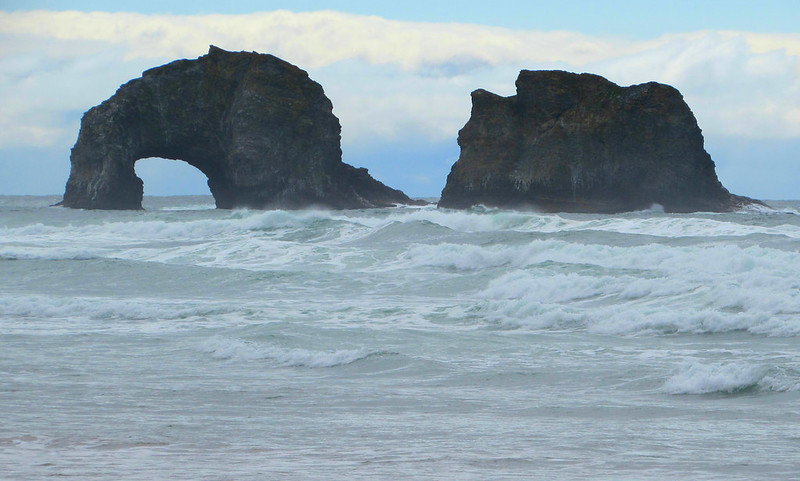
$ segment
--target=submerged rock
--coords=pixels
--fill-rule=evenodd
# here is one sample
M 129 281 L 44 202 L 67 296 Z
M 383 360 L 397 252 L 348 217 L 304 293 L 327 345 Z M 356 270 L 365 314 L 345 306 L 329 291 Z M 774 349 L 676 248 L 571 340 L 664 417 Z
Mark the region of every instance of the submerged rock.
M 712 159 L 704 149 L 703 136 L 694 116 L 678 91 L 670 86 L 653 82 L 623 88 L 597 75 L 550 71 L 523 71 L 516 80 L 517 96 L 503 97 L 479 89 L 472 93 L 472 115 L 457 137 L 462 152 L 449 175 L 439 203 L 439 207 L 464 208 L 479 204 L 498 207 L 529 208 L 545 211 L 610 213 L 646 209 L 658 203 L 668 212 L 730 211 L 758 201 L 730 194 L 718 180 Z
M 218 208 L 248 207 L 257 208 L 299 208 L 317 206 L 341 209 L 389 206 L 400 203 L 417 203 L 398 190 L 391 189 L 370 176 L 367 171 L 343 163 L 340 142 L 341 127 L 321 86 L 309 78 L 306 72 L 272 55 L 242 52 L 228 52 L 212 46 L 207 54 L 195 60 L 179 60 L 144 72 L 142 76 L 121 86 L 111 98 L 86 112 L 82 119 L 80 134 L 71 154 L 71 171 L 62 203 L 66 207 L 97 209 L 140 209 L 144 183 L 135 175 L 134 164 L 138 159 L 152 157 L 182 160 L 203 171 Z

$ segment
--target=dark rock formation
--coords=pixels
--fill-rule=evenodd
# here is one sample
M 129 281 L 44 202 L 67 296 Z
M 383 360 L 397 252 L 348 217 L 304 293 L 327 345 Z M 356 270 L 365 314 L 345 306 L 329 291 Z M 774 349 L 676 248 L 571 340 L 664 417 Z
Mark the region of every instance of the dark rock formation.
M 672 87 L 654 82 L 623 88 L 599 76 L 558 71 L 522 71 L 516 81 L 517 95 L 505 98 L 483 90 L 472 92 L 472 116 L 459 134 L 460 158 L 453 166 L 440 200 L 439 207 L 464 208 L 479 204 L 498 207 L 529 208 L 545 211 L 587 212 L 610 213 L 645 209 L 659 203 L 667 212 L 728 211 L 756 201 L 730 194 L 718 181 L 713 161 L 704 149 L 703 137 L 694 116 L 678 91 Z
M 195 60 L 179 60 L 144 72 L 143 76 L 121 86 L 113 96 L 83 115 L 80 133 L 71 155 L 71 171 L 62 205 L 77 208 L 102 209 L 141 209 L 143 183 L 135 174 L 134 163 L 140 158 L 155 157 L 183 160 L 202 171 L 219 208 L 247 207 L 260 208 L 300 208 L 310 206 L 337 208 L 364 208 L 414 202 L 401 192 L 390 188 L 372 178 L 365 169 L 358 169 L 343 163 L 340 145 L 340 125 L 321 86 L 309 78 L 306 72 L 273 56 L 245 52 L 231 53 L 212 46 L 208 54 Z

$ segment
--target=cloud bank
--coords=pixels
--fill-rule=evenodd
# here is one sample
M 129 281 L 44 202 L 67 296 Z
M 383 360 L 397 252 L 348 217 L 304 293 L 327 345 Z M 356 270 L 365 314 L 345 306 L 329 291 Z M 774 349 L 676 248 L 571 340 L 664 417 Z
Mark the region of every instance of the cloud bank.
M 81 113 L 112 95 L 118 86 L 146 69 L 179 58 L 193 58 L 205 54 L 210 43 L 225 49 L 271 53 L 305 69 L 324 87 L 343 126 L 344 149 L 412 138 L 433 142 L 453 141 L 470 114 L 470 91 L 481 87 L 505 96 L 514 94 L 514 82 L 520 69 L 560 69 L 601 74 L 622 86 L 655 80 L 675 86 L 682 92 L 707 136 L 758 139 L 800 139 L 800 34 L 761 34 L 726 31 L 705 31 L 667 35 L 643 41 L 562 31 L 526 31 L 467 24 L 405 22 L 329 11 L 302 13 L 280 11 L 238 15 L 149 15 L 130 13 L 25 11 L 0 13 L 0 135 L 0 149 L 50 146 L 67 149 L 76 140 Z
M 469 92 L 476 88 L 496 89 L 502 94 L 512 94 L 516 72 L 523 68 L 560 68 L 576 71 L 593 71 L 623 85 L 654 80 L 674 85 L 682 91 L 708 131 L 730 135 L 788 138 L 800 136 L 800 34 L 765 35 L 742 32 L 695 32 L 636 42 L 620 38 L 594 37 L 572 32 L 521 31 L 475 25 L 403 22 L 334 12 L 295 13 L 283 11 L 238 15 L 173 16 L 126 13 L 34 12 L 0 12 L 0 96 L 5 108 L 0 121 L 0 145 L 47 142 L 58 137 L 69 112 L 82 111 L 104 99 L 96 93 L 111 93 L 121 82 L 138 75 L 140 69 L 173 59 L 203 55 L 211 43 L 230 50 L 250 50 L 272 53 L 306 69 L 333 94 L 335 107 L 347 129 L 347 141 L 372 137 L 394 137 L 410 126 L 434 138 L 452 136 L 468 116 Z

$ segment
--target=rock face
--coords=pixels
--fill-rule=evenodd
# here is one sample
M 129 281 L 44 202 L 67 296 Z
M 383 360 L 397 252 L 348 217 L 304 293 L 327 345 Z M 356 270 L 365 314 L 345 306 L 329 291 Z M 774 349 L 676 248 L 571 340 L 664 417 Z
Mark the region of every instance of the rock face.
M 756 201 L 731 194 L 718 182 L 713 161 L 704 149 L 703 137 L 694 116 L 678 91 L 672 87 L 654 82 L 623 88 L 599 76 L 558 71 L 523 71 L 516 81 L 517 95 L 505 98 L 480 89 L 472 92 L 472 116 L 459 134 L 460 157 L 453 166 L 440 200 L 439 207 L 464 208 L 479 204 L 498 207 L 527 208 L 548 211 L 612 213 L 650 208 L 654 204 L 660 204 L 667 212 L 728 211 Z
M 195 60 L 179 60 L 144 72 L 143 76 L 122 85 L 112 97 L 84 114 L 78 139 L 71 153 L 71 171 L 62 205 L 77 208 L 100 209 L 140 209 L 144 183 L 135 175 L 134 164 L 140 158 L 155 157 L 183 160 L 204 172 L 218 208 L 297 208 L 319 206 L 341 209 L 375 207 L 414 202 L 400 191 L 389 188 L 371 177 L 365 169 L 358 169 L 343 163 L 340 142 L 341 127 L 321 86 L 309 78 L 306 72 L 271 55 L 243 52 L 231 53 L 212 46 L 208 54 Z

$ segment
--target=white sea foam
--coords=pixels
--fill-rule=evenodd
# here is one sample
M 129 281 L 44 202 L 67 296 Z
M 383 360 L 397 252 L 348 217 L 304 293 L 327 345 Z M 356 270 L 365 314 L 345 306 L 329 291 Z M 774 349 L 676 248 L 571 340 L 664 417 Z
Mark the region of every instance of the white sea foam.
M 301 241 L 312 239 L 319 243 L 327 238 L 345 238 L 356 224 L 334 225 L 317 225 L 331 222 L 330 213 L 310 211 L 272 211 L 262 212 L 236 211 L 221 219 L 185 220 L 138 220 L 76 226 L 48 226 L 40 224 L 15 228 L 2 228 L 3 234 L 0 238 L 0 259 L 42 259 L 46 260 L 83 259 L 99 257 L 168 263 L 180 263 L 253 269 L 306 260 L 307 254 L 316 247 Z M 285 241 L 280 238 L 295 232 L 301 237 L 300 241 Z
M 47 240 L 57 236 L 61 242 L 77 239 L 92 241 L 113 241 L 120 242 L 142 240 L 195 240 L 218 236 L 224 234 L 238 234 L 253 230 L 260 231 L 290 227 L 298 228 L 306 226 L 316 220 L 329 218 L 330 213 L 322 211 L 235 211 L 222 218 L 188 220 L 177 218 L 167 220 L 146 218 L 123 221 L 60 226 L 39 223 L 20 227 L 0 227 L 0 233 L 4 239 L 11 240 L 38 239 Z
M 534 281 L 506 282 L 506 277 L 494 282 L 481 295 L 486 300 L 479 305 L 487 319 L 509 327 L 524 328 L 585 328 L 592 332 L 613 335 L 628 335 L 690 333 L 716 333 L 736 331 L 746 331 L 754 334 L 787 337 L 800 336 L 800 320 L 795 311 L 783 312 L 780 307 L 768 306 L 761 310 L 731 312 L 724 298 L 719 300 L 716 289 L 699 294 L 692 292 L 691 286 L 682 288 L 685 292 L 674 297 L 666 296 L 659 298 L 657 292 L 666 293 L 670 288 L 681 289 L 678 285 L 657 286 L 653 289 L 646 286 L 638 286 L 640 299 L 625 299 L 626 291 L 632 289 L 615 279 L 605 284 L 599 279 L 570 276 L 554 279 L 538 279 Z
M 204 341 L 199 345 L 199 349 L 203 352 L 211 354 L 214 359 L 251 361 L 260 360 L 268 360 L 285 367 L 301 367 L 316 368 L 333 367 L 350 364 L 381 353 L 362 349 L 349 349 L 330 351 L 320 351 L 297 348 L 289 348 L 240 339 L 235 339 L 219 336 L 215 336 Z
M 121 319 L 125 320 L 182 319 L 220 315 L 243 310 L 243 306 L 237 306 L 222 302 L 187 301 L 180 303 L 173 301 L 159 301 L 155 299 L 117 299 L 113 298 L 15 295 L 1 295 L 0 300 L 0 317 L 10 317 L 40 319 L 72 319 L 81 318 L 99 320 Z
M 506 230 L 511 230 L 522 225 L 530 219 L 530 214 L 511 211 L 497 211 L 492 215 L 468 211 L 453 211 L 438 209 L 433 205 L 415 209 L 394 209 L 381 216 L 351 215 L 338 213 L 332 213 L 331 218 L 338 221 L 350 222 L 375 229 L 379 229 L 394 223 L 426 222 L 462 232 L 476 232 Z
M 510 326 L 581 326 L 599 333 L 620 334 L 655 332 L 723 332 L 731 329 L 776 336 L 800 336 L 800 259 L 794 251 L 713 240 L 715 236 L 733 236 L 759 232 L 792 237 L 793 225 L 769 227 L 698 217 L 670 216 L 569 217 L 507 211 L 451 211 L 429 208 L 382 210 L 376 214 L 317 211 L 234 211 L 202 220 L 152 219 L 69 226 L 50 226 L 39 223 L 3 230 L 7 235 L 0 244 L 0 259 L 80 260 L 102 258 L 255 270 L 282 269 L 320 269 L 344 271 L 355 265 L 370 272 L 427 267 L 484 273 L 486 269 L 502 269 L 477 295 L 483 312 L 491 321 Z M 464 243 L 411 244 L 393 263 L 363 257 L 363 248 L 350 242 L 381 232 L 400 240 L 411 223 L 418 230 L 430 225 L 465 233 L 502 231 L 585 232 L 588 241 L 592 231 L 634 232 L 671 237 L 709 235 L 707 242 L 682 245 L 659 243 L 631 246 L 619 246 L 554 239 L 535 240 L 525 243 L 472 244 Z
M 800 337 L 800 258 L 796 231 L 800 219 L 788 212 L 674 215 L 653 211 L 614 216 L 542 214 L 484 209 L 453 212 L 429 207 L 328 212 L 194 211 L 100 212 L 28 207 L 0 212 L 0 317 L 3 435 L 0 462 L 8 476 L 22 479 L 91 474 L 98 479 L 219 478 L 221 465 L 229 477 L 245 479 L 292 473 L 303 479 L 384 479 L 400 468 L 421 479 L 449 470 L 481 477 L 522 477 L 541 466 L 545 478 L 691 478 L 699 473 L 769 479 L 795 479 L 796 402 L 800 388 L 800 361 L 794 336 Z M 269 472 L 255 473 L 266 452 L 271 460 Z M 166 199 L 152 205 L 177 205 L 203 201 Z M 665 452 L 682 453 L 677 466 Z M 188 461 L 175 467 L 176 451 Z M 409 432 L 419 440 L 409 448 Z
M 322 211 L 234 211 L 219 217 L 215 211 L 212 218 L 189 220 L 163 216 L 156 213 L 123 221 L 59 226 L 36 223 L 19 227 L 0 227 L 0 259 L 79 259 L 103 257 L 159 262 L 198 263 L 202 265 L 256 268 L 306 260 L 311 239 L 316 245 L 339 246 L 371 235 L 392 225 L 427 224 L 445 228 L 453 232 L 470 233 L 511 231 L 517 232 L 558 233 L 603 231 L 625 234 L 643 234 L 661 237 L 695 237 L 742 236 L 758 234 L 800 238 L 800 227 L 788 224 L 771 227 L 696 217 L 663 216 L 577 217 L 509 211 L 451 211 L 427 208 L 385 210 L 379 215 Z M 615 248 L 558 244 L 551 240 L 524 246 L 507 246 L 488 249 L 447 244 L 435 247 L 416 247 L 409 252 L 409 260 L 418 265 L 440 265 L 460 269 L 478 269 L 486 266 L 529 265 L 546 260 L 558 261 L 558 254 L 565 249 L 580 249 L 582 253 L 565 253 L 594 259 L 596 251 L 609 264 L 633 264 L 649 256 L 647 246 Z M 733 251 L 722 254 L 731 262 L 737 262 Z M 288 247 L 297 252 L 307 250 L 297 256 L 290 254 Z
M 762 366 L 747 364 L 739 362 L 705 364 L 697 362 L 690 362 L 679 369 L 672 377 L 667 380 L 662 389 L 665 392 L 672 394 L 697 394 L 720 393 L 733 393 L 756 388 L 767 373 L 767 369 Z
M 155 262 L 171 264 L 185 264 L 209 267 L 222 267 L 252 270 L 261 270 L 293 265 L 299 267 L 314 260 L 324 260 L 330 256 L 326 253 L 314 258 L 318 251 L 312 244 L 298 244 L 277 240 L 260 239 L 256 237 L 243 236 L 235 239 L 205 242 L 193 244 L 181 244 L 172 246 L 154 245 L 135 246 L 119 250 L 108 256 L 118 259 L 146 262 Z
M 524 267 L 547 262 L 590 265 L 611 269 L 634 269 L 670 273 L 732 273 L 756 270 L 771 270 L 786 271 L 788 262 L 791 266 L 800 262 L 796 253 L 754 246 L 742 247 L 728 244 L 699 245 L 687 247 L 656 244 L 628 247 L 619 247 L 600 244 L 586 244 L 554 240 L 538 240 L 522 245 L 481 246 L 470 244 L 459 244 L 413 245 L 409 249 L 405 259 L 419 266 L 435 266 L 469 270 L 503 266 Z
M 733 219 L 722 220 L 717 218 L 678 216 L 660 214 L 658 206 L 653 206 L 650 210 L 619 216 L 571 216 L 560 214 L 546 214 L 527 212 L 499 210 L 473 211 L 452 211 L 445 209 L 426 208 L 408 212 L 399 211 L 388 216 L 384 221 L 410 222 L 423 220 L 461 232 L 485 232 L 506 231 L 552 233 L 557 232 L 598 231 L 647 235 L 670 238 L 691 237 L 745 236 L 754 234 L 781 235 L 793 238 L 800 238 L 800 227 L 790 224 L 771 226 L 754 225 L 737 222 Z M 385 224 L 379 219 L 363 219 L 358 222 L 374 227 Z
M 734 393 L 756 389 L 765 391 L 784 392 L 792 392 L 800 390 L 800 381 L 793 372 L 784 369 L 772 368 L 762 365 L 736 361 L 732 362 L 714 362 L 710 363 L 691 361 L 683 364 L 665 383 L 661 389 L 665 392 L 671 394 L 698 394 L 721 393 Z
M 158 210 L 165 211 L 188 211 L 211 210 L 216 209 L 216 205 L 213 203 L 206 203 L 202 204 L 196 204 L 176 206 L 167 206 L 159 208 Z
M 85 260 L 97 258 L 103 256 L 103 251 L 101 250 L 84 247 L 32 246 L 8 245 L 0 246 L 0 259 L 10 260 Z
M 768 206 L 753 203 L 742 206 L 738 213 L 749 213 L 770 214 L 780 212 L 787 213 L 791 213 L 786 211 Z
M 657 217 L 608 217 L 584 221 L 577 225 L 573 226 L 573 230 L 588 230 L 614 232 L 624 234 L 635 234 L 669 238 L 694 237 L 739 237 L 757 234 L 778 235 L 794 238 L 800 238 L 800 227 L 789 224 L 771 226 L 750 225 L 732 221 L 695 217 L 655 216 Z
M 409 250 L 408 259 L 420 265 L 472 270 L 500 267 L 513 268 L 491 280 L 477 297 L 484 299 L 481 309 L 490 320 L 514 327 L 581 326 L 598 333 L 617 334 L 722 332 L 744 330 L 757 334 L 780 336 L 800 336 L 800 279 L 795 275 L 800 260 L 795 253 L 752 246 L 744 248 L 733 245 L 673 247 L 655 244 L 629 248 L 577 244 L 560 241 L 536 241 L 526 246 L 508 247 L 457 245 L 415 246 Z

